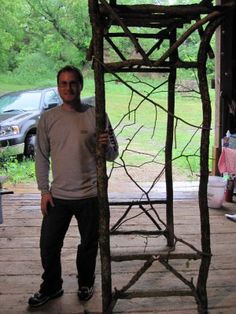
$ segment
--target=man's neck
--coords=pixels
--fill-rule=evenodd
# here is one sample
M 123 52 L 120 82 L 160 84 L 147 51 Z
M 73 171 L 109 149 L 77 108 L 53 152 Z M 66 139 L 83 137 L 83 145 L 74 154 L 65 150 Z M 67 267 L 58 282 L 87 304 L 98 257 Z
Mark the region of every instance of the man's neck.
M 75 103 L 65 103 L 65 101 L 62 105 L 62 108 L 67 111 L 75 112 L 80 110 L 81 104 L 81 103 L 82 102 L 78 101 Z

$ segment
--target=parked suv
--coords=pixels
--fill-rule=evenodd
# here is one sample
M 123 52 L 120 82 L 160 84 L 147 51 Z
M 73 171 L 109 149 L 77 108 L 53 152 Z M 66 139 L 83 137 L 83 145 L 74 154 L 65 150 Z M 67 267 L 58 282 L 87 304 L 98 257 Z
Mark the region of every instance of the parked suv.
M 13 92 L 0 96 L 0 153 L 7 150 L 10 155 L 23 155 L 27 157 L 33 157 L 35 153 L 36 133 L 37 125 L 41 114 L 45 111 L 61 104 L 61 100 L 55 87 L 50 88 Z M 90 104 L 94 103 L 94 97 L 89 97 L 81 100 Z

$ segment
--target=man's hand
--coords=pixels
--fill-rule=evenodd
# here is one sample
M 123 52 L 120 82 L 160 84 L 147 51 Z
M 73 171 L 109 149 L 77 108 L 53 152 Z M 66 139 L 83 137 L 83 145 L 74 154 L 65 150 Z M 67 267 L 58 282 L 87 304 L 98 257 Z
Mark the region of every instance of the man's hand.
M 43 215 L 43 216 L 48 214 L 48 207 L 49 203 L 53 208 L 54 206 L 53 199 L 51 193 L 49 192 L 47 193 L 42 195 L 41 198 L 41 211 Z
M 103 145 L 107 146 L 109 143 L 109 138 L 108 131 L 104 131 L 104 132 L 100 134 L 98 140 L 101 145 Z

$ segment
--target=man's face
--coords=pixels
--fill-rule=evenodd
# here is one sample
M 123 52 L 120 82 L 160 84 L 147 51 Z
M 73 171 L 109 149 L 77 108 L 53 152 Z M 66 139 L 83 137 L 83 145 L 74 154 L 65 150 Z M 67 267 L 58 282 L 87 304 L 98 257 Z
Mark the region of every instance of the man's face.
M 76 73 L 72 72 L 62 72 L 60 75 L 58 85 L 58 89 L 60 96 L 62 99 L 64 103 L 71 104 L 76 104 L 80 98 L 80 95 L 82 88 L 77 76 Z

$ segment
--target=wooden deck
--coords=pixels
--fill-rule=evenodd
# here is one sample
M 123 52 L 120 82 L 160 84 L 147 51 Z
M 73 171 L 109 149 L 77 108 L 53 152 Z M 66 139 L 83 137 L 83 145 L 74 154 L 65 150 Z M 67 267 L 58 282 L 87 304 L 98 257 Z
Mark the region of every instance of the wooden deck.
M 41 218 L 39 207 L 40 196 L 36 189 L 30 186 L 22 188 L 16 187 L 13 195 L 3 195 L 3 215 L 4 221 L 0 228 L 0 314 L 19 314 L 28 313 L 33 310 L 28 309 L 27 304 L 28 297 L 38 289 L 41 279 L 41 267 L 38 248 Z M 208 282 L 208 291 L 209 313 L 236 313 L 236 224 L 224 218 L 225 213 L 236 213 L 236 203 L 224 203 L 224 207 L 220 209 L 210 209 L 212 252 L 213 253 Z M 41 313 L 69 314 L 90 313 L 101 313 L 101 296 L 100 259 L 98 258 L 94 298 L 82 305 L 77 298 L 76 271 L 75 262 L 76 248 L 78 240 L 76 222 L 73 220 L 65 240 L 62 256 L 64 286 L 65 294 L 60 298 L 49 302 L 34 312 Z M 144 314 L 151 313 L 165 313 L 186 314 L 197 313 L 197 307 L 193 297 L 181 297 L 165 297 L 125 300 L 119 300 L 114 309 L 114 313 Z M 175 210 L 175 234 L 179 237 L 200 248 L 199 217 L 196 195 L 191 197 L 179 199 L 174 202 Z M 112 251 L 116 253 L 141 252 L 158 252 L 166 249 L 163 237 L 149 239 L 139 236 L 130 235 L 128 236 L 111 236 L 111 243 Z M 175 290 L 183 285 L 157 261 L 152 266 L 135 285 L 135 289 L 144 290 L 155 288 L 170 290 Z M 130 262 L 112 263 L 113 281 L 113 287 L 122 288 L 143 263 L 143 260 Z M 195 280 L 199 265 L 199 261 L 174 260 L 173 266 L 186 276 Z M 147 228 L 149 221 L 142 215 L 127 222 L 130 228 L 139 226 L 141 230 Z M 115 221 L 122 211 L 121 207 L 111 208 L 111 224 Z M 175 252 L 184 252 L 188 250 L 184 245 L 178 245 Z M 164 205 L 158 205 L 158 213 L 164 219 Z

